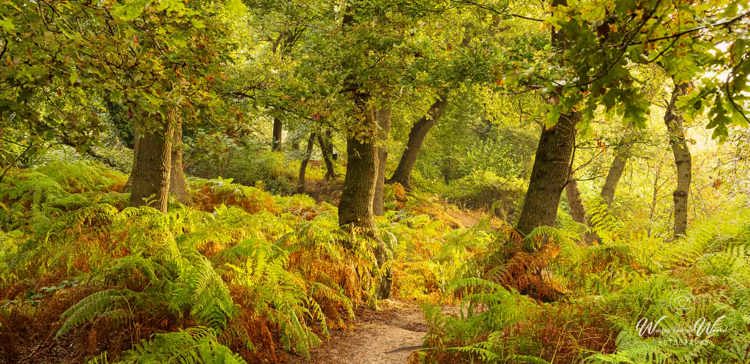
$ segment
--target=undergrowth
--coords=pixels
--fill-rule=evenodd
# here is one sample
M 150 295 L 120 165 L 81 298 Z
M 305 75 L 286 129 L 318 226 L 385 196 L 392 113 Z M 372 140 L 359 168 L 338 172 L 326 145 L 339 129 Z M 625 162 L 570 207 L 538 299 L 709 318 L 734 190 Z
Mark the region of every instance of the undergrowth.
M 377 220 L 379 234 L 393 260 L 379 267 L 373 250 L 379 243 L 339 229 L 335 206 L 301 194 L 282 197 L 226 179 L 191 179 L 192 206 L 173 203 L 166 215 L 147 207 L 127 207 L 126 176 L 88 162 L 55 163 L 32 169 L 11 171 L 0 186 L 0 355 L 6 363 L 43 361 L 112 363 L 117 362 L 284 362 L 291 356 L 305 357 L 335 329 L 347 328 L 360 308 L 377 305 L 375 294 L 385 270 L 393 272 L 392 296 L 425 304 L 429 328 L 424 348 L 412 357 L 427 362 L 568 363 L 741 363 L 750 361 L 750 211 L 735 209 L 697 225 L 682 239 L 667 241 L 629 230 L 602 207 L 591 208 L 591 229 L 562 218 L 560 228 L 542 227 L 523 238 L 505 221 L 457 209 L 435 197 L 390 186 L 386 192 L 388 213 Z M 443 305 L 459 305 L 458 313 L 445 313 Z
M 455 280 L 450 286 L 455 295 L 462 298 L 459 317 L 444 314 L 436 307 L 426 308 L 430 329 L 426 340 L 428 348 L 417 354 L 426 362 L 559 363 L 745 363 L 750 361 L 750 278 L 750 210 L 732 210 L 696 225 L 686 237 L 673 241 L 665 241 L 640 233 L 626 231 L 601 208 L 595 220 L 594 229 L 601 240 L 587 245 L 586 231 L 541 227 L 524 239 L 510 232 L 501 238 L 504 242 L 498 253 L 481 261 L 482 271 L 473 277 Z
M 56 163 L 32 169 L 12 171 L 0 186 L 0 355 L 8 362 L 26 362 L 47 359 L 65 362 L 284 362 L 289 354 L 305 357 L 336 328 L 346 328 L 360 307 L 376 305 L 375 290 L 385 268 L 393 270 L 393 295 L 402 299 L 436 303 L 451 301 L 449 281 L 476 271 L 477 267 L 467 263 L 472 256 L 486 251 L 493 240 L 488 220 L 468 229 L 456 219 L 457 210 L 428 197 L 389 191 L 389 205 L 399 204 L 401 208 L 378 220 L 380 235 L 396 260 L 378 268 L 373 251 L 376 242 L 340 230 L 334 205 L 302 195 L 282 197 L 225 179 L 191 179 L 192 206 L 173 203 L 166 215 L 148 207 L 127 207 L 127 194 L 121 193 L 127 176 L 90 162 Z

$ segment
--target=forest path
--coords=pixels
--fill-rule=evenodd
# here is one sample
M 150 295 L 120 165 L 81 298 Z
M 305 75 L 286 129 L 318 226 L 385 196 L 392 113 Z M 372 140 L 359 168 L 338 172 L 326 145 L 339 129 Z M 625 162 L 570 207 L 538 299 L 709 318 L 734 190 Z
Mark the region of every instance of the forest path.
M 331 337 L 319 347 L 312 351 L 310 360 L 297 359 L 290 362 L 294 363 L 337 364 L 341 363 L 352 364 L 400 364 L 407 363 L 409 355 L 420 347 L 427 331 L 427 327 L 422 310 L 414 304 L 391 300 L 380 301 L 380 311 L 366 310 L 359 314 L 353 328 L 346 330 L 336 330 L 331 332 Z

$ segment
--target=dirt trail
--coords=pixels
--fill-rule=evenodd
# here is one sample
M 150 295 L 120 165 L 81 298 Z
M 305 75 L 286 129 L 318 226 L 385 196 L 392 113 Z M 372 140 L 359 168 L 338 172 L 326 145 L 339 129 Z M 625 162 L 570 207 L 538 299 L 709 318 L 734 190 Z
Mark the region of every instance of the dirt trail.
M 421 346 L 427 329 L 423 313 L 418 306 L 402 302 L 390 300 L 385 300 L 380 303 L 381 310 L 376 312 L 368 310 L 361 313 L 358 317 L 354 328 L 342 331 L 335 331 L 331 333 L 331 338 L 319 347 L 313 350 L 311 360 L 297 359 L 291 362 L 295 363 L 336 364 L 340 363 L 353 364 L 371 364 L 375 363 L 396 364 L 407 363 L 409 355 Z

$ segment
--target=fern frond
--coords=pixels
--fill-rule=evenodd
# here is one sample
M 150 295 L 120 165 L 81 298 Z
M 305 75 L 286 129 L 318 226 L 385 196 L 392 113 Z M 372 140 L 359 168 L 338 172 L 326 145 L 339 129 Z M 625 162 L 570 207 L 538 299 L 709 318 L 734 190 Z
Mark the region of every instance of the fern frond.
M 245 360 L 217 341 L 213 329 L 194 327 L 186 330 L 155 335 L 152 339 L 143 341 L 127 352 L 122 355 L 121 363 L 173 363 L 192 364 L 215 363 L 244 364 Z
M 98 317 L 109 314 L 114 317 L 118 315 L 122 318 L 128 314 L 123 311 L 129 312 L 129 301 L 135 298 L 136 293 L 126 289 L 108 289 L 91 294 L 78 302 L 66 310 L 61 316 L 63 323 L 56 333 L 56 338 L 64 335 L 74 328 L 89 322 Z M 111 314 L 116 310 L 119 314 Z

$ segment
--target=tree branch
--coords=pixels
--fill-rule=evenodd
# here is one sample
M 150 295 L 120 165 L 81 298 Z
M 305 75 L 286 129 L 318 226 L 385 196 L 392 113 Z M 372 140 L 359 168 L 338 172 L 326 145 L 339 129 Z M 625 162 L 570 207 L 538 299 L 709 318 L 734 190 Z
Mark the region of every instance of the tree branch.
M 725 27 L 743 19 L 744 18 L 750 16 L 750 10 L 734 18 L 724 21 L 715 23 L 692 28 L 685 30 L 669 35 L 653 38 L 647 39 L 643 41 L 629 43 L 628 45 L 636 45 L 650 43 L 677 38 L 702 30 L 710 28 L 719 27 Z

